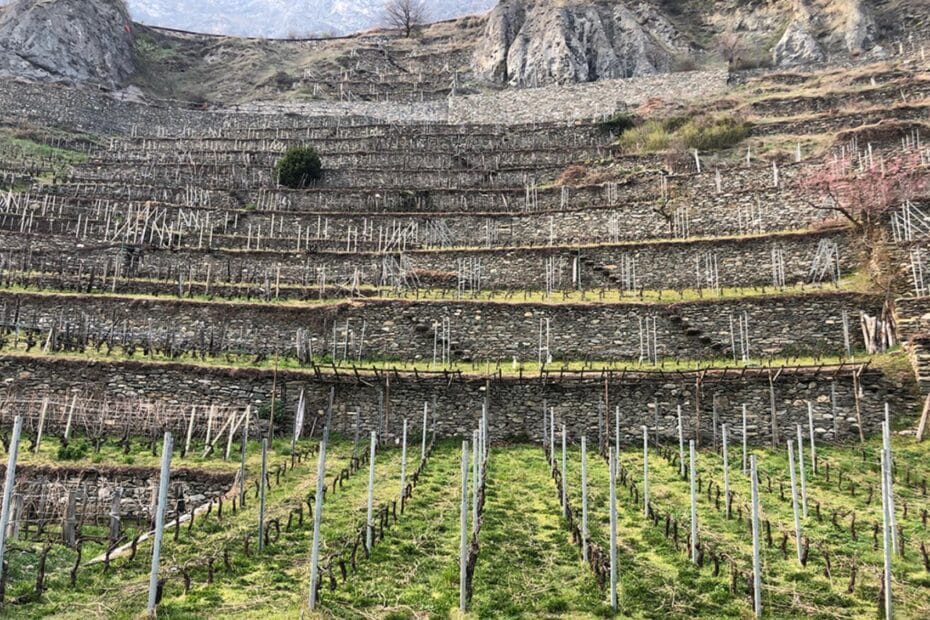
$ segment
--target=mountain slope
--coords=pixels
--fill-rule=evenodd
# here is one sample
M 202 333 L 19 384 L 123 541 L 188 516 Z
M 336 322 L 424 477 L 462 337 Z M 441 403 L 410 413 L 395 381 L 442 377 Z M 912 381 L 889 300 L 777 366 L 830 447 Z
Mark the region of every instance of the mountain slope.
M 200 32 L 246 36 L 280 37 L 301 36 L 324 33 L 342 35 L 364 30 L 381 25 L 383 12 L 384 0 L 198 0 L 194 3 L 187 0 L 129 0 L 129 6 L 134 19 L 145 24 Z M 495 4 L 495 0 L 429 0 L 430 19 L 439 20 L 486 11 Z

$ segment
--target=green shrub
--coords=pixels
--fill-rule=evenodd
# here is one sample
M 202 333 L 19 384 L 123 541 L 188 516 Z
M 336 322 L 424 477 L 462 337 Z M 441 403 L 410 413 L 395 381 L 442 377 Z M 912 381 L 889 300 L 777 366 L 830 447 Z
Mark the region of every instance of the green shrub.
M 636 120 L 634 116 L 625 112 L 617 112 L 612 116 L 597 123 L 597 127 L 605 133 L 620 135 L 636 126 Z
M 274 407 L 274 416 L 273 421 L 276 429 L 286 429 L 290 430 L 292 428 L 295 412 L 295 407 L 286 407 L 281 399 L 276 399 Z M 265 402 L 259 406 L 257 412 L 260 420 L 271 420 L 271 402 Z
M 717 151 L 731 148 L 745 139 L 748 135 L 749 129 L 746 123 L 742 122 L 731 116 L 725 116 L 713 119 L 702 117 L 690 120 L 676 132 L 687 148 L 702 151 Z
M 322 164 L 318 152 L 311 147 L 293 147 L 288 149 L 281 159 L 275 164 L 275 174 L 279 184 L 292 189 L 300 189 L 309 186 L 322 177 Z
M 673 137 L 663 121 L 655 120 L 648 120 L 642 124 L 626 131 L 620 137 L 618 143 L 625 149 L 646 152 L 654 152 L 667 150 Z
M 731 148 L 746 138 L 749 133 L 749 125 L 732 116 L 713 117 L 704 115 L 695 117 L 677 116 L 659 120 L 649 120 L 623 133 L 617 143 L 626 150 L 630 150 L 648 153 L 666 151 L 674 144 L 682 145 L 689 149 L 697 149 L 701 151 L 717 151 Z
M 83 439 L 76 439 L 60 446 L 57 453 L 58 460 L 67 461 L 76 461 L 84 458 L 90 453 L 91 449 L 90 443 Z

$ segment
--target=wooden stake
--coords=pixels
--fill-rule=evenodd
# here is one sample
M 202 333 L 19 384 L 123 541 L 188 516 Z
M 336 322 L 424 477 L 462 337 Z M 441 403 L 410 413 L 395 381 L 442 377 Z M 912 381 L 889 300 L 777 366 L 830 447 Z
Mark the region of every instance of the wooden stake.
M 273 374 L 273 382 L 271 398 L 271 408 L 269 416 L 269 424 L 268 435 L 269 439 L 273 441 L 274 433 L 274 420 L 276 401 L 276 390 L 278 366 L 278 357 L 276 353 Z
M 925 399 L 921 416 L 916 435 L 916 441 L 921 442 L 923 441 L 926 429 L 928 418 L 930 415 L 930 394 L 928 394 Z
M 39 419 L 36 439 L 36 443 L 34 452 L 38 454 L 43 433 L 48 405 L 48 398 L 44 397 L 42 403 Z
M 76 407 L 77 397 L 76 392 L 73 396 L 71 404 L 69 408 L 64 435 L 64 439 L 66 443 L 69 441 L 72 424 L 73 415 Z
M 860 366 L 858 370 L 853 373 L 853 388 L 855 408 L 857 421 L 859 438 L 861 444 L 865 441 L 861 415 L 861 408 L 859 392 L 859 383 L 860 381 L 859 376 L 864 369 L 864 366 Z
M 679 475 L 683 478 L 685 474 L 685 467 L 684 460 L 685 456 L 684 451 L 684 441 L 682 423 L 682 416 L 681 405 L 679 404 L 677 408 L 678 435 L 679 443 Z

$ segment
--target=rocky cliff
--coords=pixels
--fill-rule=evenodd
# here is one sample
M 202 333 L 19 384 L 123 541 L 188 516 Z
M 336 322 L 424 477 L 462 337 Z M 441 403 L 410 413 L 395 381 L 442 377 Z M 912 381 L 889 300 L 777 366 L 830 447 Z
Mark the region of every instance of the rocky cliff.
M 134 72 L 133 27 L 123 0 L 15 0 L 0 12 L 0 75 L 10 75 L 32 79 L 76 83 L 94 83 L 109 87 L 116 87 L 126 81 Z
M 645 75 L 669 71 L 677 58 L 687 56 L 692 47 L 666 17 L 653 6 L 645 2 L 629 3 L 604 2 L 568 4 L 543 0 L 504 0 L 489 15 L 485 32 L 476 49 L 474 67 L 479 76 L 498 82 L 514 85 L 533 85 L 556 82 L 572 82 Z
M 883 55 L 883 49 L 877 43 L 878 35 L 875 20 L 871 10 L 862 0 L 798 0 L 790 22 L 772 52 L 774 65 L 785 66 L 825 61 L 830 53 L 857 56 L 868 53 L 877 56 Z
M 700 4 L 686 0 L 598 0 L 590 3 L 579 0 L 502 0 L 488 17 L 483 36 L 476 45 L 472 68 L 479 77 L 501 84 L 520 86 L 644 75 L 692 65 L 722 60 L 721 49 L 738 38 L 740 51 L 730 50 L 740 64 L 768 62 L 780 66 L 818 62 L 846 56 L 881 55 L 880 36 L 872 8 L 866 0 L 771 0 L 763 3 L 728 0 Z
M 364 86 L 352 95 L 378 98 L 378 76 L 404 73 L 424 83 L 413 88 L 438 93 L 461 76 L 469 88 L 482 81 L 517 87 L 649 75 L 693 67 L 719 67 L 726 61 L 739 68 L 769 65 L 786 66 L 858 57 L 881 57 L 885 44 L 930 31 L 928 0 L 716 0 L 711 3 L 704 0 L 502 0 L 489 14 L 427 26 L 414 41 L 376 32 L 328 41 L 266 41 L 178 34 L 131 24 L 123 0 L 15 0 L 0 11 L 0 75 L 119 87 L 130 81 L 147 95 L 192 100 L 242 101 L 297 97 L 340 97 L 339 84 L 347 80 Z M 194 13 L 217 9 L 219 0 L 206 0 L 195 8 L 177 9 Z M 344 0 L 321 0 L 318 10 L 332 12 Z M 263 0 L 266 6 L 278 6 L 286 0 Z M 262 19 L 269 24 L 281 15 L 269 14 Z M 154 7 L 170 0 L 150 0 Z M 409 94 L 419 100 L 423 92 Z

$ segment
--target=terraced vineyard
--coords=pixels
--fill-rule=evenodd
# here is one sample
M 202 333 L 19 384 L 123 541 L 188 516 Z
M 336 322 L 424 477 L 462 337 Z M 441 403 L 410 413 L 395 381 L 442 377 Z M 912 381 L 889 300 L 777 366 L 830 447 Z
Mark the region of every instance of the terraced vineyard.
M 751 569 L 747 479 L 738 458 L 731 460 L 732 515 L 725 517 L 725 501 L 704 489 L 722 486 L 721 458 L 713 449 L 700 452 L 697 464 L 701 486 L 697 510 L 702 557 L 697 566 L 688 559 L 688 485 L 664 457 L 677 455 L 675 447 L 650 447 L 650 517 L 643 516 L 641 451 L 622 448 L 618 504 L 618 613 L 625 617 L 733 617 L 752 613 L 746 582 Z M 763 606 L 772 616 L 863 617 L 874 613 L 880 583 L 881 555 L 875 538 L 880 515 L 868 486 L 874 484 L 876 443 L 854 448 L 817 447 L 817 474 L 806 460 L 808 516 L 802 520 L 806 553 L 804 565 L 795 558 L 790 503 L 780 496 L 787 469 L 783 452 L 753 448 L 762 465 L 762 515 L 765 525 L 763 561 Z M 504 444 L 490 452 L 472 608 L 477 617 L 601 617 L 613 613 L 595 572 L 585 565 L 562 516 L 558 488 L 551 483 L 560 466 L 560 448 L 552 471 L 543 450 L 530 444 Z M 263 552 L 256 549 L 258 503 L 249 498 L 246 509 L 213 508 L 164 538 L 165 573 L 159 614 L 164 616 L 295 617 L 306 602 L 311 521 L 296 511 L 314 487 L 314 459 L 306 457 L 269 486 L 267 519 L 276 521 Z M 365 617 L 375 614 L 446 616 L 458 603 L 459 447 L 454 440 L 437 443 L 403 512 L 388 527 L 367 558 L 361 551 L 343 579 L 338 568 L 325 579 L 320 608 L 327 617 Z M 9 617 L 136 616 L 145 603 L 150 545 L 140 542 L 138 554 L 114 553 L 108 564 L 88 558 L 105 550 L 106 530 L 87 525 L 82 530 L 82 561 L 72 584 L 76 553 L 58 544 L 48 558 L 42 597 L 35 599 L 35 562 L 45 544 L 26 540 L 12 541 L 7 551 Z M 904 550 L 895 556 L 895 607 L 903 618 L 926 615 L 926 507 L 925 448 L 907 439 L 894 441 L 899 528 Z M 355 473 L 326 500 L 322 534 L 323 556 L 340 555 L 363 523 L 367 476 Z M 603 456 L 591 451 L 588 474 L 589 542 L 607 549 L 609 534 L 608 468 Z M 388 448 L 376 456 L 374 494 L 378 503 L 398 498 L 400 451 Z M 580 507 L 580 453 L 573 447 L 567 457 L 569 504 Z M 352 459 L 354 442 L 339 438 L 330 445 L 330 464 L 336 472 Z M 22 460 L 27 468 L 55 457 L 47 448 Z M 221 471 L 231 466 L 221 460 L 193 458 L 193 464 Z M 287 441 L 276 444 L 273 461 L 289 462 Z M 298 443 L 298 453 L 313 454 L 314 441 Z M 257 466 L 257 445 L 251 444 L 249 466 Z M 113 460 L 126 457 L 105 449 L 100 456 Z M 74 467 L 93 467 L 92 461 L 74 461 Z
M 593 618 L 874 617 L 892 603 L 894 618 L 930 618 L 926 419 L 930 329 L 927 110 L 930 76 L 921 47 L 902 44 L 884 60 L 788 71 L 691 72 L 573 86 L 458 94 L 434 59 L 415 59 L 420 76 L 387 74 L 364 98 L 363 63 L 385 61 L 366 48 L 345 83 L 321 78 L 319 102 L 204 109 L 83 88 L 10 81 L 0 93 L 0 438 L 10 474 L 4 485 L 0 593 L 3 617 L 328 618 Z M 322 178 L 301 188 L 283 188 L 275 166 L 291 147 L 313 147 L 322 159 Z M 758 461 L 758 569 L 755 564 L 749 455 Z M 886 407 L 890 424 L 887 453 L 882 438 Z

